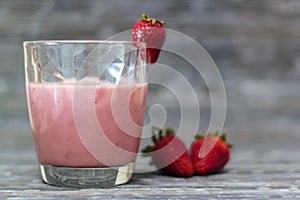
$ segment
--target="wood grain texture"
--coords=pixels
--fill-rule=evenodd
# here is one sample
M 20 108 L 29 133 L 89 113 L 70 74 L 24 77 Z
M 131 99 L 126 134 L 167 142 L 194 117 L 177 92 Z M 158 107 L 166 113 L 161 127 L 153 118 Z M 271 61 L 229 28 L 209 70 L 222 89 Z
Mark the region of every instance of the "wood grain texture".
M 161 175 L 159 172 L 154 172 L 148 167 L 150 172 L 142 173 L 136 173 L 130 183 L 117 187 L 106 189 L 76 189 L 50 186 L 41 182 L 35 157 L 34 149 L 30 140 L 24 140 L 24 138 L 15 136 L 10 144 L 1 139 L 0 143 L 0 199 L 67 199 L 278 199 L 282 198 L 289 199 L 300 199 L 300 164 L 299 149 L 289 150 L 288 147 L 285 149 L 269 150 L 259 143 L 253 143 L 251 149 L 238 147 L 232 153 L 232 158 L 224 170 L 220 173 L 208 176 L 196 176 L 189 178 L 179 178 Z M 137 172 L 147 171 L 147 163 L 144 159 L 139 159 L 137 165 Z M 8 135 L 5 141 L 10 141 Z
M 300 164 L 284 164 L 286 165 L 263 164 L 241 165 L 231 164 L 221 173 L 209 176 L 195 176 L 191 178 L 179 178 L 164 176 L 158 173 L 135 174 L 131 182 L 127 184 L 113 188 L 107 189 L 77 189 L 57 187 L 51 186 L 41 183 L 36 165 L 21 165 L 17 166 L 7 165 L 2 165 L 1 168 L 2 175 L 0 181 L 1 188 L 0 193 L 1 199 L 9 198 L 26 199 L 52 199 L 56 198 L 63 199 L 89 199 L 93 198 L 98 199 L 172 199 L 239 199 L 255 199 L 288 198 L 293 199 L 300 198 Z

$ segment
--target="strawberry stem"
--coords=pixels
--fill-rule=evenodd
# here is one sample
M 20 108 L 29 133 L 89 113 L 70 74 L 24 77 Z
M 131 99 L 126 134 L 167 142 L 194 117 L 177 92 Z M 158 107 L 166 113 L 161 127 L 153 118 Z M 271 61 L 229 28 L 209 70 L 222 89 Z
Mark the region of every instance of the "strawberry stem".
M 218 128 L 217 130 L 212 133 L 213 132 L 208 132 L 206 136 L 201 135 L 197 134 L 195 137 L 195 140 L 202 139 L 206 137 L 217 137 L 225 143 L 227 143 L 225 144 L 229 147 L 227 148 L 231 148 L 234 146 L 231 144 L 229 144 L 225 141 L 227 140 L 226 135 L 226 133 L 225 132 L 219 135 L 220 131 Z
M 205 137 L 202 135 L 197 134 L 196 136 L 195 134 L 195 140 L 202 139 Z
M 161 129 L 160 128 L 153 126 L 152 129 L 152 142 L 155 144 L 157 141 L 156 135 L 156 131 L 159 131 L 160 133 Z M 159 136 L 159 139 L 162 139 L 160 137 L 162 136 Z
M 226 134 L 224 132 L 220 137 L 220 139 L 224 141 L 225 143 L 226 141 Z
M 150 21 L 150 20 L 147 14 L 142 14 L 141 19 L 142 17 L 142 20 L 146 21 Z
M 151 153 L 153 151 L 153 147 L 150 145 L 146 146 L 143 150 L 142 148 L 142 153 L 145 154 Z M 147 156 L 146 154 L 145 156 Z
M 152 142 L 155 144 L 157 141 L 155 134 L 153 134 L 152 137 Z
M 165 22 L 161 20 L 158 20 L 154 18 L 148 18 L 150 17 L 146 14 L 142 14 L 141 19 L 145 21 L 150 22 L 150 20 L 152 25 L 153 25 L 157 22 L 163 25 L 165 24 Z
M 161 129 L 159 132 L 159 140 L 161 140 L 163 136 L 163 133 Z
M 172 135 L 174 135 L 174 130 L 170 128 L 167 128 L 165 131 L 165 132 L 167 136 Z
M 156 19 L 152 18 L 151 17 L 151 22 L 153 26 L 157 21 Z
M 212 133 L 212 137 L 213 136 L 217 137 L 219 135 L 220 131 L 219 129 L 216 129 L 215 132 Z

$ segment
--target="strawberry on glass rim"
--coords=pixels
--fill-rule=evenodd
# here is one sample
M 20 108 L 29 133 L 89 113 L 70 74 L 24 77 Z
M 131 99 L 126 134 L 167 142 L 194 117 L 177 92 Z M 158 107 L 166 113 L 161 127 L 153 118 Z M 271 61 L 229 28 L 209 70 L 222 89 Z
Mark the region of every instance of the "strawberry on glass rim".
M 135 23 L 132 29 L 132 37 L 133 41 L 144 42 L 146 43 L 146 55 L 142 53 L 142 59 L 146 60 L 146 62 L 152 64 L 156 62 L 159 56 L 162 47 L 165 41 L 166 35 L 166 31 L 164 27 L 164 21 L 158 20 L 154 18 L 150 18 L 147 14 L 143 14 L 140 20 Z

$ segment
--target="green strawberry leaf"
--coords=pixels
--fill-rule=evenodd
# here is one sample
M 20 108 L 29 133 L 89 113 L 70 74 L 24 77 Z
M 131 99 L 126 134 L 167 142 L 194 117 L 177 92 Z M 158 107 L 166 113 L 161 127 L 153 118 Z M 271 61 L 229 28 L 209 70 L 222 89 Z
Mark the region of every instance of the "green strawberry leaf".
M 147 146 L 143 149 L 142 149 L 141 153 L 142 151 L 142 156 L 145 157 L 150 156 L 150 154 L 153 150 L 153 146 L 149 145 Z

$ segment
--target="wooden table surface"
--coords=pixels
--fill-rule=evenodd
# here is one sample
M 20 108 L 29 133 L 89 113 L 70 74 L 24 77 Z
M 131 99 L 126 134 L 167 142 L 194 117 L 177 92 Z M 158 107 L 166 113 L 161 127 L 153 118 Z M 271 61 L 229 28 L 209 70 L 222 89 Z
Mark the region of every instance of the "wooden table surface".
M 251 141 L 249 142 L 235 141 L 236 145 L 232 152 L 231 160 L 224 170 L 220 173 L 208 176 L 196 176 L 189 178 L 178 178 L 161 175 L 160 173 L 156 172 L 136 173 L 130 183 L 120 186 L 108 189 L 77 189 L 51 186 L 41 182 L 38 169 L 33 146 L 30 134 L 7 134 L 2 133 L 0 143 L 0 199 L 37 199 L 41 200 L 46 199 L 278 199 L 282 198 L 289 199 L 300 199 L 300 153 L 298 141 L 294 139 L 283 140 L 278 142 L 268 143 L 267 140 Z M 147 163 L 142 159 L 138 159 L 137 167 L 137 171 L 140 172 L 147 170 Z

